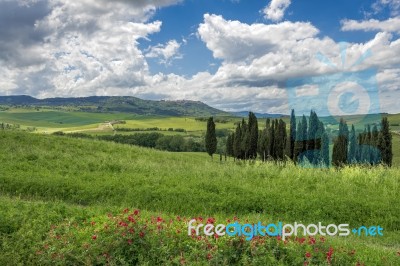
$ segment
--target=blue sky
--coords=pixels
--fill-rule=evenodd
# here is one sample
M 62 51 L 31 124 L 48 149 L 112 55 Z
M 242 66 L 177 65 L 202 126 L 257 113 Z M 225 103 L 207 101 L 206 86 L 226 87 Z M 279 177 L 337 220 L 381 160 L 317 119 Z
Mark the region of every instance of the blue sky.
M 149 60 L 152 72 L 175 73 L 182 75 L 190 76 L 201 71 L 215 72 L 222 61 L 213 58 L 212 53 L 196 35 L 198 25 L 203 22 L 203 16 L 205 13 L 222 15 L 225 19 L 232 20 L 237 20 L 248 24 L 259 23 L 266 23 L 270 22 L 264 15 L 262 11 L 266 5 L 264 1 L 251 0 L 247 1 L 213 0 L 195 1 L 197 0 L 189 0 L 176 5 L 164 8 L 159 10 L 152 19 L 163 21 L 162 30 L 158 33 L 151 36 L 151 40 L 139 42 L 142 49 L 159 44 L 165 43 L 172 39 L 180 40 L 184 39 L 188 42 L 180 48 L 183 57 L 169 64 L 160 64 L 157 59 Z M 309 21 L 319 29 L 321 36 L 328 36 L 337 41 L 352 42 L 364 42 L 374 37 L 374 32 L 342 32 L 341 27 L 340 20 L 347 19 L 361 20 L 366 17 L 368 12 L 373 12 L 372 6 L 376 1 L 364 1 L 360 0 L 350 1 L 343 0 L 333 1 L 327 1 L 310 0 L 306 1 L 293 1 L 286 11 L 284 19 L 295 21 Z M 387 7 L 374 17 L 384 19 L 390 17 L 390 11 Z
M 371 95 L 379 95 L 381 112 L 399 112 L 395 95 L 399 97 L 400 67 L 400 0 L 343 1 L 291 0 L 146 0 L 132 1 L 84 0 L 80 1 L 60 0 L 0 0 L 0 95 L 25 94 L 42 98 L 99 95 L 130 95 L 153 100 L 199 100 L 218 108 L 230 111 L 254 110 L 258 112 L 289 113 L 292 102 L 287 84 L 294 80 L 303 86 L 298 91 L 310 93 L 315 85 L 312 80 L 328 80 L 323 84 L 330 84 L 321 99 L 313 95 L 313 108 L 325 108 L 327 113 L 339 111 L 325 102 L 328 96 L 337 94 L 339 98 L 345 98 L 349 105 L 361 107 L 354 112 L 364 112 L 371 101 Z M 339 73 L 363 71 L 369 69 L 376 69 L 376 74 L 365 83 L 367 95 L 363 94 L 357 86 L 357 80 L 329 80 L 329 77 L 345 77 Z M 341 42 L 347 42 L 346 65 L 341 65 L 342 55 Z M 333 69 L 317 58 L 318 53 L 339 67 Z M 361 63 L 353 65 L 367 50 L 372 55 Z

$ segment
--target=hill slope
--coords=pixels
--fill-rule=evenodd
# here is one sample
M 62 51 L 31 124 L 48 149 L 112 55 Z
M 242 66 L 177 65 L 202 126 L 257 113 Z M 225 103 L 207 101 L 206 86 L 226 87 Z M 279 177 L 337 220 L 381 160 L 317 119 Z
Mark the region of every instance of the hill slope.
M 325 253 L 331 245 L 335 248 L 334 265 L 354 265 L 358 259 L 369 265 L 381 265 L 382 256 L 388 263 L 383 265 L 400 265 L 398 256 L 400 220 L 399 176 L 398 169 L 373 168 L 368 170 L 361 168 L 346 168 L 339 171 L 332 169 L 306 169 L 288 165 L 284 167 L 271 163 L 243 163 L 211 161 L 205 153 L 171 153 L 105 142 L 14 132 L 0 131 L 0 144 L 3 148 L 0 158 L 2 168 L 0 181 L 0 265 L 90 265 L 96 263 L 84 262 L 91 253 L 95 259 L 101 256 L 104 249 L 111 246 L 110 252 L 118 252 L 130 258 L 134 255 L 155 254 L 159 265 L 173 256 L 179 261 L 182 255 L 189 256 L 200 265 L 232 265 L 224 259 L 233 257 L 223 251 L 231 250 L 241 259 L 250 260 L 248 264 L 271 255 L 270 249 L 285 251 L 287 247 L 282 243 L 271 242 L 271 246 L 267 246 L 267 253 L 247 253 L 238 248 L 239 239 L 224 237 L 214 241 L 219 248 L 214 251 L 216 263 L 207 263 L 208 250 L 182 232 L 188 231 L 186 221 L 175 226 L 162 239 L 156 231 L 148 231 L 144 238 L 136 231 L 133 246 L 126 244 L 126 239 L 119 243 L 122 234 L 106 235 L 103 227 L 107 214 L 126 208 L 140 208 L 144 221 L 137 225 L 136 230 L 140 230 L 160 215 L 168 221 L 178 215 L 194 217 L 211 215 L 223 223 L 234 216 L 254 222 L 261 221 L 274 221 L 314 223 L 348 223 L 352 226 L 379 225 L 385 229 L 384 237 L 366 237 L 327 238 L 321 257 L 315 264 L 320 266 L 326 260 Z M 280 261 L 271 265 L 303 265 L 306 248 L 314 250 L 313 246 L 291 244 L 289 252 L 294 255 L 288 260 L 279 256 L 271 259 Z M 341 255 L 336 252 L 344 247 L 349 251 L 356 250 L 354 255 Z M 143 259 L 141 265 L 156 265 L 155 261 Z M 88 255 L 87 243 L 99 245 L 90 250 Z M 56 255 L 60 255 L 58 264 L 53 262 Z M 43 261 L 42 251 L 50 259 Z M 92 234 L 100 234 L 99 239 L 94 239 Z M 118 260 L 114 259 L 110 264 L 120 264 Z M 58 235 L 53 233 L 54 228 L 59 228 Z M 168 245 L 176 237 L 178 242 Z M 113 258 L 122 258 L 119 253 Z M 175 243 L 182 243 L 181 248 Z
M 119 112 L 132 113 L 142 115 L 153 115 L 176 116 L 207 116 L 214 115 L 225 116 L 229 114 L 220 110 L 216 109 L 198 101 L 190 101 L 186 100 L 176 101 L 158 101 L 144 100 L 130 96 L 97 96 L 74 98 L 56 98 L 38 99 L 28 96 L 22 95 L 20 96 L 0 96 L 0 105 L 35 106 L 60 107 L 66 106 L 75 107 L 79 110 L 83 111 L 100 112 Z

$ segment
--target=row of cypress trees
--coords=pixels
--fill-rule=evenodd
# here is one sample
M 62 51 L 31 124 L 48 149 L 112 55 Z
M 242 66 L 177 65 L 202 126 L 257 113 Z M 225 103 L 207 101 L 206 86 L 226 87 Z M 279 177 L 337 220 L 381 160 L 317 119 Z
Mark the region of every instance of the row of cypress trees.
M 323 163 L 329 165 L 329 139 L 325 131 L 324 125 L 318 118 L 317 114 L 311 110 L 309 122 L 304 115 L 296 126 L 296 118 L 294 110 L 292 110 L 290 122 L 290 126 L 289 135 L 286 129 L 286 124 L 282 119 L 266 120 L 265 126 L 262 130 L 258 131 L 258 124 L 256 116 L 251 111 L 249 114 L 248 124 L 244 119 L 237 126 L 235 133 L 230 134 L 227 139 L 226 150 L 228 155 L 240 159 L 255 159 L 258 155 L 263 161 L 268 160 L 282 161 L 289 158 L 296 162 L 302 162 L 306 159 L 313 164 L 318 164 Z
M 307 162 L 315 165 L 319 165 L 327 167 L 330 163 L 329 156 L 329 138 L 324 125 L 322 121 L 321 122 L 316 113 L 317 112 L 311 111 L 308 122 L 304 114 L 297 125 L 297 129 L 291 129 L 295 135 L 294 148 L 293 153 L 291 159 L 295 162 L 303 163 Z M 293 126 L 296 122 L 296 118 L 293 109 L 292 111 L 291 119 Z
M 381 163 L 388 166 L 392 166 L 392 160 L 393 156 L 392 149 L 392 137 L 390 132 L 388 119 L 385 117 L 381 120 L 380 131 L 377 125 L 373 125 L 372 130 L 370 125 L 366 125 L 364 132 L 357 135 L 353 124 L 350 131 L 349 130 L 347 124 L 343 119 L 340 120 L 338 137 L 335 139 L 333 148 L 332 159 L 333 166 L 342 166 L 348 164 L 365 164 L 376 165 Z
M 288 158 L 295 162 L 300 164 L 307 163 L 325 167 L 329 167 L 330 163 L 329 148 L 330 139 L 323 123 L 318 117 L 315 111 L 311 111 L 308 121 L 304 114 L 297 124 L 296 121 L 295 111 L 292 110 L 290 120 L 290 127 L 288 133 L 286 129 L 286 124 L 282 119 L 266 120 L 265 127 L 261 130 L 258 129 L 258 122 L 254 113 L 250 112 L 248 118 L 248 122 L 243 118 L 241 122 L 237 124 L 235 132 L 228 135 L 226 145 L 226 154 L 237 159 L 248 160 L 256 159 L 257 155 L 264 161 L 268 160 L 281 161 Z M 339 125 L 339 134 L 334 140 L 332 159 L 333 166 L 342 166 L 348 164 L 369 164 L 374 165 L 382 163 L 388 166 L 392 166 L 392 139 L 387 118 L 383 118 L 379 131 L 377 125 L 371 126 L 367 125 L 363 133 L 357 135 L 353 124 L 350 132 L 345 121 L 341 119 Z M 215 153 L 217 141 L 215 135 L 215 125 L 211 116 L 208 121 L 207 125 L 206 142 L 206 149 L 211 156 Z
M 236 130 L 227 137 L 226 149 L 227 155 L 232 156 L 238 159 L 255 159 L 257 156 L 257 152 L 258 142 L 259 136 L 258 123 L 257 119 L 254 113 L 250 112 L 247 123 L 243 117 L 241 123 L 238 123 Z

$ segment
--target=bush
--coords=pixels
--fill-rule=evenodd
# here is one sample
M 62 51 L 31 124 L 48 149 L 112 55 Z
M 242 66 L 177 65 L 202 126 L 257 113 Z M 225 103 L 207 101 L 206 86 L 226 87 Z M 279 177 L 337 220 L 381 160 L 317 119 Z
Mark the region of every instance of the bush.
M 73 221 L 67 220 L 61 224 L 52 226 L 44 241 L 36 252 L 37 258 L 40 264 L 73 265 L 81 264 L 94 265 L 113 265 L 118 264 L 139 265 L 175 265 L 179 264 L 218 265 L 248 264 L 263 265 L 341 265 L 354 265 L 359 261 L 356 250 L 342 247 L 338 249 L 333 247 L 324 237 L 290 237 L 284 241 L 279 237 L 263 237 L 255 236 L 248 242 L 244 236 L 238 237 L 221 236 L 187 235 L 187 222 L 193 218 L 142 215 L 140 211 L 125 209 L 120 214 L 95 217 L 87 221 Z M 197 217 L 195 223 L 210 224 L 218 224 L 215 218 L 211 217 L 207 218 Z M 227 220 L 218 222 L 227 224 Z M 232 220 L 238 220 L 235 216 Z

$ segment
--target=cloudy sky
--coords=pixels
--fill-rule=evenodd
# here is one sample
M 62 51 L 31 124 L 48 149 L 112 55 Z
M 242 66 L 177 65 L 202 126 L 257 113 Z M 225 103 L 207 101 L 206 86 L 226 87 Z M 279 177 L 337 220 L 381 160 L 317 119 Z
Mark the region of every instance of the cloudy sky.
M 306 0 L 115 0 L 0 0 L 0 95 L 31 95 L 39 98 L 102 95 L 131 95 L 146 99 L 177 99 L 200 100 L 212 106 L 228 111 L 251 110 L 259 112 L 286 113 L 299 102 L 308 108 L 317 99 L 323 99 L 315 105 L 324 105 L 329 107 L 330 112 L 341 112 L 336 105 L 348 112 L 365 112 L 365 97 L 372 101 L 379 99 L 379 110 L 392 113 L 400 112 L 399 102 L 400 90 L 400 0 L 338 0 L 332 1 Z M 291 83 L 300 88 L 296 93 L 289 93 Z M 359 78 L 349 78 L 347 73 L 352 73 Z M 356 73 L 373 70 L 361 76 Z M 304 102 L 302 96 L 313 96 Z M 320 88 L 322 83 L 331 85 Z

